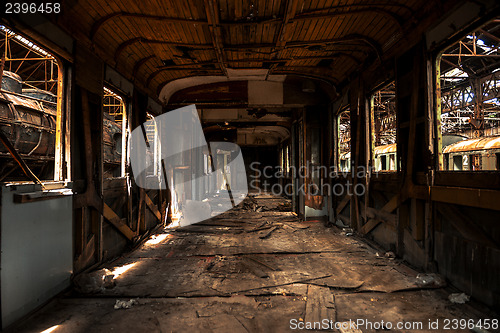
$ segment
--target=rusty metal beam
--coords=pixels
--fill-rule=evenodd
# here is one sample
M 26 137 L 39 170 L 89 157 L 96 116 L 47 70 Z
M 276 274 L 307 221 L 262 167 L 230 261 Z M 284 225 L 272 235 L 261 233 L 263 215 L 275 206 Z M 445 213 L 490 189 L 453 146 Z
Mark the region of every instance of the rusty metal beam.
M 277 53 L 275 54 L 275 58 L 281 58 L 283 54 L 283 51 L 287 42 L 285 38 L 287 31 L 288 25 L 290 21 L 295 15 L 297 8 L 298 0 L 288 0 L 286 3 L 285 12 L 285 16 L 278 32 L 275 40 Z M 266 76 L 266 80 L 271 73 L 275 70 L 278 65 L 279 64 L 275 64 L 270 67 Z
M 368 36 L 356 34 L 337 38 L 324 40 L 302 41 L 292 41 L 286 43 L 285 48 L 302 48 L 307 46 L 320 45 L 343 44 L 353 42 L 362 42 L 374 51 L 379 59 L 381 60 L 382 50 L 379 44 Z M 115 52 L 114 59 L 116 63 L 126 48 L 138 43 L 145 44 L 156 44 L 170 46 L 181 46 L 188 47 L 199 50 L 205 50 L 214 48 L 213 44 L 180 43 L 176 42 L 149 39 L 141 37 L 137 37 L 123 42 L 118 47 Z M 263 43 L 259 44 L 244 44 L 219 46 L 220 49 L 229 50 L 242 50 L 266 48 L 276 48 L 276 44 L 270 43 Z M 218 61 L 225 64 L 227 60 L 220 58 L 223 56 L 222 51 L 218 56 Z
M 296 16 L 293 20 L 294 21 L 310 20 L 329 19 L 337 17 L 342 17 L 346 16 L 359 14 L 374 13 L 379 14 L 390 20 L 396 24 L 400 32 L 403 32 L 403 20 L 401 17 L 394 13 L 385 9 L 376 7 L 366 7 L 368 8 L 334 12 L 328 12 L 332 8 L 327 8 L 306 12 Z M 338 7 L 331 7 L 336 9 Z
M 379 43 L 371 38 L 371 37 L 359 34 L 351 34 L 343 37 L 321 40 L 297 41 L 290 41 L 286 43 L 285 48 L 303 48 L 309 46 L 320 45 L 343 44 L 361 42 L 371 48 L 376 54 L 379 59 L 381 59 L 382 53 L 382 49 Z M 253 49 L 272 48 L 276 48 L 276 45 L 272 43 L 262 43 L 258 44 L 241 44 L 225 45 L 225 50 L 246 50 Z
M 441 215 L 445 216 L 452 226 L 461 234 L 463 238 L 496 249 L 500 249 L 500 244 L 494 240 L 494 238 L 482 228 L 473 221 L 470 217 L 466 215 L 457 207 L 453 207 L 449 205 L 444 205 L 440 204 L 442 205 L 437 205 L 437 209 L 441 214 Z
M 307 56 L 295 57 L 283 58 L 275 59 L 249 58 L 226 60 L 227 63 L 265 63 L 263 62 L 272 63 L 277 63 L 285 61 L 317 60 L 326 59 L 332 59 L 342 57 L 347 57 L 351 59 L 358 64 L 361 64 L 361 60 L 351 54 L 342 52 L 335 52 L 334 54 L 328 55 Z M 216 61 L 207 61 L 203 62 L 195 62 L 187 64 L 180 64 L 165 66 L 160 66 L 156 69 L 170 69 L 187 67 L 198 66 L 215 65 L 219 63 Z M 209 68 L 204 68 L 200 67 L 200 69 L 211 69 Z
M 129 39 L 121 43 L 117 48 L 114 55 L 114 61 L 117 62 L 122 52 L 127 48 L 133 45 L 138 43 L 145 44 L 157 44 L 169 46 L 178 46 L 189 47 L 195 49 L 210 49 L 212 45 L 210 44 L 183 43 L 161 40 L 150 39 L 142 37 L 138 37 Z
M 225 56 L 223 50 L 223 45 L 222 34 L 219 26 L 220 20 L 218 6 L 215 0 L 204 0 L 205 9 L 212 41 L 215 51 L 218 63 L 222 72 L 223 72 L 224 76 L 228 76 L 227 70 L 227 66 L 225 60 Z
M 117 18 L 123 17 L 128 18 L 134 18 L 150 20 L 156 20 L 167 23 L 176 23 L 199 24 L 204 25 L 209 24 L 203 20 L 187 19 L 183 18 L 169 17 L 157 15 L 149 15 L 137 13 L 132 13 L 121 11 L 119 12 L 111 13 L 94 22 L 91 29 L 90 34 L 90 40 L 93 41 L 97 33 L 103 25 Z
M 405 8 L 411 15 L 414 11 L 408 6 L 402 4 L 391 2 L 386 3 L 367 4 L 354 4 L 334 6 L 317 10 L 302 13 L 292 20 L 298 21 L 301 20 L 320 19 L 367 13 L 377 13 L 395 22 L 401 30 L 403 20 L 400 16 L 389 10 L 385 9 L 387 7 Z M 94 22 L 89 33 L 90 40 L 93 42 L 95 37 L 100 29 L 108 23 L 118 18 L 141 19 L 152 21 L 159 21 L 167 23 L 175 23 L 195 25 L 209 25 L 210 23 L 205 20 L 163 16 L 119 11 L 102 17 Z M 269 17 L 254 21 L 220 21 L 219 26 L 228 27 L 242 25 L 262 25 L 282 22 L 284 18 L 276 17 Z M 333 10 L 339 12 L 330 12 Z
M 154 78 L 163 72 L 168 71 L 175 71 L 179 70 L 190 71 L 212 71 L 215 69 L 199 67 L 192 67 L 194 66 L 215 65 L 219 62 L 210 61 L 208 62 L 204 62 L 188 64 L 183 64 L 168 66 L 162 66 L 160 67 L 149 75 L 146 81 L 146 87 L 148 87 Z M 290 58 L 266 60 L 264 59 L 247 59 L 227 60 L 226 63 L 253 63 L 251 62 L 261 63 L 265 62 L 278 63 L 284 61 L 298 61 L 303 60 L 326 59 L 332 59 L 338 56 L 347 56 L 358 64 L 361 64 L 360 60 L 355 57 L 343 53 L 330 56 L 316 56 L 304 57 Z M 313 76 L 316 75 L 312 72 L 310 73 L 304 70 L 295 70 L 298 68 L 306 69 L 310 68 L 313 69 L 316 67 L 298 66 L 284 66 L 283 71 L 302 73 L 306 73 Z M 246 69 L 250 68 L 255 69 L 261 69 L 261 67 L 243 67 Z M 330 76 L 328 80 L 333 80 Z M 335 80 L 335 84 L 339 83 Z M 321 76 L 321 78 L 327 78 L 325 77 Z
M 132 73 L 132 77 L 135 78 L 140 68 L 146 63 L 150 60 L 155 58 L 158 56 L 154 55 L 150 55 L 150 56 L 143 58 L 136 62 L 133 68 Z

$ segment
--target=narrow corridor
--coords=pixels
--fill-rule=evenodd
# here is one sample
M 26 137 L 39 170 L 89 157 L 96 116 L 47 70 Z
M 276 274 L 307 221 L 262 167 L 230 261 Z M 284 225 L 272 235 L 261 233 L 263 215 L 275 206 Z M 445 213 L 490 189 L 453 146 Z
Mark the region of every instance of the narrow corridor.
M 443 329 L 448 319 L 464 319 L 495 318 L 474 302 L 454 305 L 447 297 L 454 291 L 435 282 L 427 284 L 418 281 L 416 272 L 390 253 L 383 253 L 337 226 L 326 227 L 319 221 L 302 222 L 290 211 L 290 201 L 264 194 L 249 197 L 237 208 L 207 221 L 186 227 L 162 230 L 138 248 L 106 266 L 114 275 L 114 281 L 107 281 L 106 287 L 93 284 L 91 277 L 101 277 L 103 270 L 85 275 L 76 282 L 78 288 L 57 298 L 27 319 L 16 331 L 23 332 L 248 332 L 284 332 L 321 322 L 321 326 L 343 332 L 370 332 L 388 330 L 395 332 L 426 331 L 430 322 L 439 321 L 439 328 Z M 340 323 L 351 321 L 359 324 L 358 330 L 338 330 Z M 397 329 L 396 325 L 402 321 L 416 329 Z

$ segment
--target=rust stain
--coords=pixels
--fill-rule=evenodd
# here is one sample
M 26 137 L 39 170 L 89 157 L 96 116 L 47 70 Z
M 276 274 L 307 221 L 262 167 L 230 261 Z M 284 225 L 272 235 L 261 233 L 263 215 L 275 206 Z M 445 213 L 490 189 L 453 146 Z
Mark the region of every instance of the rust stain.
M 393 143 L 391 144 L 380 146 L 375 147 L 375 155 L 381 154 L 392 153 L 397 151 L 397 147 L 396 143 Z
M 500 149 L 500 136 L 494 136 L 496 137 L 491 137 L 471 139 L 457 142 L 453 144 L 446 147 L 443 151 L 443 153 L 459 152 L 479 150 Z

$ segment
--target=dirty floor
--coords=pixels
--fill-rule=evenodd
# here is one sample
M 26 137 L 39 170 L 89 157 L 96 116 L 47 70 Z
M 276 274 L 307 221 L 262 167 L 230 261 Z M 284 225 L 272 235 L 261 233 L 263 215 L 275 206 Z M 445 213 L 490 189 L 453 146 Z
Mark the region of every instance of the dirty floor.
M 22 322 L 20 326 L 10 331 L 21 332 L 279 332 L 295 331 L 300 328 L 330 328 L 333 332 L 439 332 L 469 331 L 481 319 L 500 318 L 473 300 L 464 304 L 453 304 L 448 298 L 450 294 L 459 292 L 434 280 L 416 279 L 418 273 L 405 265 L 402 261 L 380 251 L 356 237 L 334 226 L 328 228 L 318 221 L 302 222 L 290 211 L 290 201 L 268 195 L 260 195 L 248 199 L 236 209 L 195 225 L 180 228 L 163 230 L 134 251 L 104 266 L 114 275 L 114 281 L 108 279 L 106 286 L 84 285 L 92 279 L 82 280 L 79 287 L 57 298 Z M 357 331 L 351 323 L 358 323 Z

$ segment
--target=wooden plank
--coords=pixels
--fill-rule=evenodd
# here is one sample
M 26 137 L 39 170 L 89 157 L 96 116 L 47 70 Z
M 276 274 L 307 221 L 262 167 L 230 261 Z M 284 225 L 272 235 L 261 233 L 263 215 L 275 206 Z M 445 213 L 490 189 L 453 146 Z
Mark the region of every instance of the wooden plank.
M 144 200 L 147 206 L 155 216 L 160 222 L 162 221 L 161 216 L 161 214 L 146 192 L 142 189 L 140 190 L 144 192 L 143 194 L 144 196 Z
M 90 239 L 85 246 L 83 251 L 82 252 L 75 261 L 74 265 L 75 269 L 76 272 L 80 271 L 87 267 L 91 262 L 95 254 L 96 246 L 95 242 L 95 238 L 96 238 L 94 234 L 92 234 Z
M 458 231 L 464 238 L 478 243 L 492 248 L 500 249 L 500 245 L 486 232 L 479 226 L 473 223 L 471 219 L 460 211 L 457 207 L 452 207 L 445 205 L 439 204 L 441 205 L 436 205 L 438 210 L 443 216 L 448 217 L 447 221 L 449 221 Z
M 343 225 L 349 226 L 350 224 L 350 218 L 343 215 L 338 215 L 337 217 L 345 224 Z
M 146 223 L 145 218 L 146 216 L 145 211 L 145 207 L 144 203 L 145 199 L 144 197 L 145 195 L 144 191 L 140 188 L 139 189 L 139 193 L 138 214 L 138 227 L 136 231 L 137 234 L 141 234 L 146 231 Z
M 336 211 L 336 215 L 339 215 L 341 212 L 349 202 L 351 198 L 349 195 L 345 195 L 343 199 L 341 201 L 337 206 Z
M 441 202 L 480 208 L 495 210 L 500 210 L 500 191 L 493 190 L 453 187 L 433 186 L 431 188 L 431 200 Z
M 272 266 L 259 260 L 252 256 L 247 255 L 245 258 L 253 261 L 267 268 L 272 270 L 273 271 L 277 271 L 279 270 Z
M 252 261 L 247 258 L 243 258 L 243 264 L 251 273 L 260 278 L 268 278 L 269 276 L 269 274 L 268 274 L 261 269 L 258 264 Z
M 336 322 L 336 312 L 334 299 L 333 295 L 328 287 L 323 287 L 312 284 L 308 285 L 307 298 L 305 318 L 305 322 L 313 323 L 318 322 L 322 322 L 322 320 L 327 319 Z
M 399 203 L 399 197 L 398 195 L 394 195 L 382 208 L 381 211 L 388 212 L 386 213 L 391 213 L 398 207 Z
M 426 205 L 423 201 L 418 199 L 412 198 L 411 201 L 410 212 L 410 216 L 411 234 L 414 239 L 419 241 L 424 239 L 425 219 L 426 209 Z
M 132 240 L 135 236 L 135 234 L 122 220 L 107 204 L 103 203 L 103 209 L 102 213 L 105 219 L 107 220 L 121 232 L 128 240 Z
M 494 189 L 498 189 L 500 182 L 500 173 L 497 171 L 482 171 L 478 173 L 477 172 L 463 171 L 442 171 L 435 173 L 434 185 L 439 186 L 461 187 L 466 188 L 475 188 Z
M 245 231 L 248 232 L 246 233 L 253 232 L 268 229 L 269 229 L 273 226 L 272 225 L 266 222 L 264 222 L 259 225 L 251 229 Z
M 366 234 L 370 232 L 382 222 L 382 220 L 378 219 L 369 219 L 368 222 L 361 227 L 361 232 L 362 234 Z
M 370 207 L 366 207 L 366 214 L 367 218 L 372 219 L 377 219 L 382 220 L 382 221 L 391 225 L 395 226 L 397 222 L 397 215 L 388 213 L 383 210 L 378 210 L 374 208 Z
M 263 234 L 259 236 L 260 239 L 264 239 L 269 237 L 275 230 L 279 228 L 278 226 L 275 226 L 270 229 L 270 230 Z

